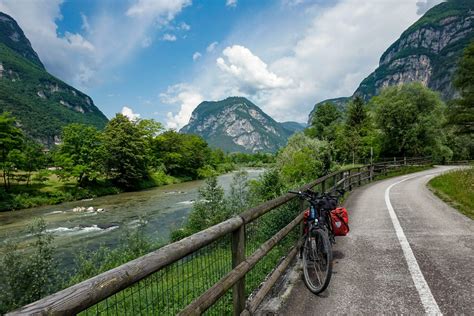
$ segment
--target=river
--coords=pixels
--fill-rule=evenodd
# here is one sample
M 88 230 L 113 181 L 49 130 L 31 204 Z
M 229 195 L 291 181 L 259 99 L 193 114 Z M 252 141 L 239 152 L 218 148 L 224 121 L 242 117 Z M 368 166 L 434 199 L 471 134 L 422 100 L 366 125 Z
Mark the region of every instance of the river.
M 84 200 L 64 203 L 52 206 L 46 206 L 0 213 L 0 240 L 9 240 L 15 242 L 19 242 L 20 246 L 27 247 L 32 238 L 28 232 L 28 227 L 35 217 L 43 217 L 47 225 L 47 231 L 54 235 L 54 242 L 59 257 L 67 262 L 82 249 L 93 249 L 103 245 L 113 247 L 118 244 L 126 229 L 133 229 L 139 227 L 141 219 L 148 223 L 143 228 L 146 236 L 154 241 L 167 242 L 171 231 L 182 226 L 192 208 L 192 204 L 198 197 L 198 190 L 205 182 L 200 180 L 164 186 L 136 192 L 130 192 Z M 219 183 L 228 194 L 234 172 L 218 176 Z M 255 179 L 262 173 L 264 169 L 246 169 L 249 179 Z M 78 208 L 83 208 L 79 213 Z

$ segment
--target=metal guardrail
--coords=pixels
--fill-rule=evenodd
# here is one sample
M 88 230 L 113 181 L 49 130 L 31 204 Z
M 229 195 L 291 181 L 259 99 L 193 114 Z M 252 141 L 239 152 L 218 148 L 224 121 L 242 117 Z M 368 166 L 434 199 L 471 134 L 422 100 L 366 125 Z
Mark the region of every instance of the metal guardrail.
M 252 314 L 297 253 L 297 242 L 300 238 L 304 204 L 292 194 L 286 194 L 247 210 L 239 215 L 141 257 L 16 310 L 6 315 L 67 315 L 80 313 L 97 315 L 102 314 L 160 314 L 198 315 L 203 313 L 219 315 L 228 314 Z M 429 157 L 392 160 L 331 173 L 301 187 L 301 191 L 311 188 L 324 192 L 330 192 L 340 188 L 351 190 L 355 187 L 360 186 L 403 166 L 432 164 Z

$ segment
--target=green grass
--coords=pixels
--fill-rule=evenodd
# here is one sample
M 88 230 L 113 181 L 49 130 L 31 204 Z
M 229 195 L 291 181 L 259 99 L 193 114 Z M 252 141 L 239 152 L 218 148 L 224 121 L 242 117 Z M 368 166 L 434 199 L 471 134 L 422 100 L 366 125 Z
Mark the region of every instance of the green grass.
M 428 184 L 429 188 L 439 197 L 444 201 L 448 203 L 457 209 L 463 214 L 474 220 L 474 167 L 470 167 L 472 168 L 459 170 L 451 171 L 430 180 Z

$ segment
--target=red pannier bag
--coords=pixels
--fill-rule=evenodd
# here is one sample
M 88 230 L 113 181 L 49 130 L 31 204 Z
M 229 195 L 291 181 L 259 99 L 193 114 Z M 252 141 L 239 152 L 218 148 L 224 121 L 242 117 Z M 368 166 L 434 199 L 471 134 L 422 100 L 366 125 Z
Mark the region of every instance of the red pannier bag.
M 333 232 L 335 236 L 345 236 L 347 235 L 349 231 L 348 220 L 349 220 L 347 211 L 346 209 L 342 207 L 338 207 L 330 212 L 332 228 Z

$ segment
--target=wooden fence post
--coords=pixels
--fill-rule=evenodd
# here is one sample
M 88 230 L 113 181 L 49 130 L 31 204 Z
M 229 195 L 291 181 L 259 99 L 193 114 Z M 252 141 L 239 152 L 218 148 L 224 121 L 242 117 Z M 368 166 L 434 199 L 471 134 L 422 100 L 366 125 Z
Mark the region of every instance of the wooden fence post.
M 244 224 L 232 233 L 232 267 L 234 268 L 238 266 L 239 264 L 245 260 L 245 224 Z M 234 315 L 240 315 L 245 308 L 245 276 L 243 276 L 233 287 L 232 293 L 233 297 L 233 303 Z
M 358 175 L 359 173 L 358 178 L 358 186 L 361 186 L 362 170 L 362 169 L 360 166 L 358 169 Z
M 350 169 L 348 173 L 348 181 L 349 191 L 352 191 L 352 188 L 353 178 L 351 177 L 352 173 L 352 169 Z

